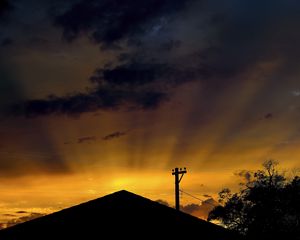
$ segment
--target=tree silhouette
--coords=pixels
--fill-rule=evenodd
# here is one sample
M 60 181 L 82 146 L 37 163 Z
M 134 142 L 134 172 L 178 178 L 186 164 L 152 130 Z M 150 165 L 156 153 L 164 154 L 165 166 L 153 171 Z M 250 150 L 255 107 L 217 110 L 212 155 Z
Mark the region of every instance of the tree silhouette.
M 278 163 L 273 160 L 268 160 L 263 165 L 263 170 L 259 170 L 255 172 L 247 171 L 241 171 L 238 175 L 244 178 L 241 189 L 238 193 L 233 193 L 228 189 L 223 189 L 219 194 L 219 201 L 221 205 L 216 207 L 209 213 L 208 220 L 219 220 L 228 228 L 236 231 L 246 236 L 247 239 L 280 239 L 284 238 L 295 239 L 300 239 L 300 178 L 296 176 L 289 180 L 284 177 L 284 174 L 280 174 L 276 167 Z

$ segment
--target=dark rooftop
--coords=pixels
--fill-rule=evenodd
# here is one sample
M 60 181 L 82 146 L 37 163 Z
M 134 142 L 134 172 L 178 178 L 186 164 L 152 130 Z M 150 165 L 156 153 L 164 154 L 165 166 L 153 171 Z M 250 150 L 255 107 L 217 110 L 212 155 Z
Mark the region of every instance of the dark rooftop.
M 117 239 L 121 238 L 128 239 L 144 239 L 155 238 L 160 239 L 164 237 L 167 239 L 186 239 L 191 236 L 195 239 L 226 240 L 232 240 L 237 239 L 237 236 L 231 232 L 221 227 L 176 210 L 127 191 L 123 190 L 118 192 L 59 211 L 40 218 L 29 221 L 0 231 L 0 239 L 7 239 L 11 240 L 24 239 Z

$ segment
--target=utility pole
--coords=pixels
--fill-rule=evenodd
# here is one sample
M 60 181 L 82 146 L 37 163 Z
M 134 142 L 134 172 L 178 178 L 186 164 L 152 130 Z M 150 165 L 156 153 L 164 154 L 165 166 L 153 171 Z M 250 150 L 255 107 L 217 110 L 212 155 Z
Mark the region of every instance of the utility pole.
M 186 168 L 182 169 L 183 168 L 178 169 L 180 168 L 174 168 L 176 169 L 172 169 L 172 175 L 175 175 L 175 207 L 178 212 L 180 210 L 179 195 L 179 184 L 182 179 L 184 174 L 187 173 Z M 180 178 L 179 176 L 180 174 Z

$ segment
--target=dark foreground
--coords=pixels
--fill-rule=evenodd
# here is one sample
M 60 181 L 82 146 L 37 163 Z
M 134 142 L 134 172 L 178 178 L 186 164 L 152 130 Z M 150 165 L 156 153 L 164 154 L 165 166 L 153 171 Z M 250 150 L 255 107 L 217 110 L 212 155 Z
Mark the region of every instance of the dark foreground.
M 60 239 L 64 240 L 75 239 L 162 239 L 190 239 L 225 240 L 233 240 L 238 239 L 236 235 L 229 231 L 221 227 L 181 212 L 178 212 L 172 208 L 160 204 L 145 198 L 123 190 L 64 210 L 27 222 L 0 231 L 0 240 L 10 240 L 27 239 L 31 240 L 40 239 Z

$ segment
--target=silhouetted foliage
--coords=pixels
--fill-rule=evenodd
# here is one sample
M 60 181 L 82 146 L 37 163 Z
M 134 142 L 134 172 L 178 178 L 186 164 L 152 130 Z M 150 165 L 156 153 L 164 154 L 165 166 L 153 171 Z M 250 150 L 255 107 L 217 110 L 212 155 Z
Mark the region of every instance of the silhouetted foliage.
M 247 171 L 241 171 L 238 175 L 244 178 L 240 192 L 236 193 L 232 193 L 229 189 L 223 189 L 219 194 L 219 201 L 222 205 L 214 208 L 209 215 L 208 220 L 219 220 L 228 228 L 243 234 L 249 239 L 280 239 L 284 238 L 289 239 L 300 239 L 300 178 L 297 176 L 290 180 L 286 179 L 283 174 L 279 173 L 276 168 L 277 162 L 273 160 L 268 160 L 263 165 L 264 169 L 255 172 Z

